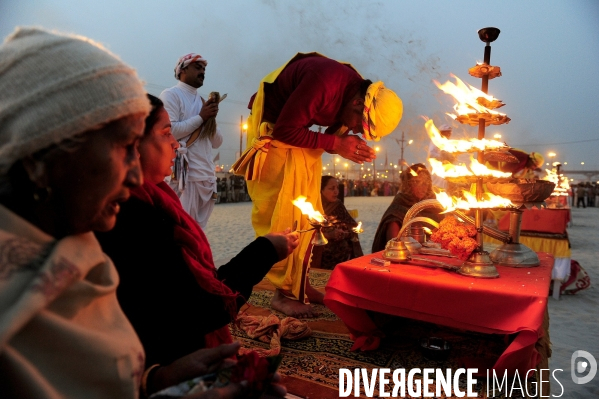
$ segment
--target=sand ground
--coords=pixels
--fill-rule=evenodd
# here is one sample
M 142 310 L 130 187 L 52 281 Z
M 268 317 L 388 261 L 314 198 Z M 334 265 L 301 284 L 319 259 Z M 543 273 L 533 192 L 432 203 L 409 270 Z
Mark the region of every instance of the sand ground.
M 570 376 L 572 354 L 577 350 L 583 350 L 590 353 L 599 361 L 599 291 L 597 287 L 599 283 L 599 208 L 572 208 L 573 223 L 568 230 L 572 248 L 572 258 L 578 261 L 589 273 L 592 287 L 575 295 L 562 296 L 559 301 L 549 297 L 550 331 L 553 353 L 550 362 L 550 369 L 554 371 L 559 384 L 551 379 L 553 397 L 572 398 L 599 398 L 599 372 L 590 383 L 582 385 L 575 384 Z M 251 202 L 217 204 L 205 231 L 212 248 L 217 265 L 234 256 L 246 245 L 254 239 L 254 233 L 250 223 Z M 345 201 L 347 209 L 357 209 L 359 214 L 357 220 L 363 221 L 364 233 L 359 236 L 365 254 L 370 253 L 372 242 L 379 220 L 391 201 L 393 197 L 347 197 Z

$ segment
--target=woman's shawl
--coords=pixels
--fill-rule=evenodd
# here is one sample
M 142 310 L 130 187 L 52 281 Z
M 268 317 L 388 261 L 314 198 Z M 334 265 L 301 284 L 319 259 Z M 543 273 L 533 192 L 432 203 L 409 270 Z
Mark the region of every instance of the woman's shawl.
M 117 302 L 116 291 L 118 276 L 114 266 L 103 252 L 92 232 L 56 240 L 4 207 L 0 205 L 0 376 L 0 391 L 3 397 L 88 398 L 123 397 L 137 397 L 141 375 L 144 369 L 144 353 L 138 338 Z
M 338 208 L 344 208 L 344 205 L 338 200 L 331 202 L 326 201 L 322 197 L 322 202 L 324 214 L 327 216 L 333 216 L 338 217 L 343 215 L 336 214 L 340 212 L 337 211 Z M 354 226 L 358 224 L 349 216 L 351 220 L 347 219 L 342 222 L 348 222 L 352 224 Z
M 207 292 L 221 297 L 225 305 L 225 309 L 234 321 L 238 312 L 236 300 L 239 293 L 234 292 L 226 285 L 218 279 L 211 251 L 206 236 L 195 220 L 183 209 L 175 192 L 164 181 L 157 184 L 148 182 L 137 188 L 131 190 L 131 196 L 161 209 L 173 220 L 175 225 L 173 239 L 180 248 L 183 259 L 196 279 L 199 286 Z M 215 346 L 221 343 L 233 342 L 227 326 L 205 336 L 207 347 Z
M 348 237 L 338 241 L 329 240 L 329 243 L 322 248 L 322 254 L 319 267 L 325 269 L 332 269 L 339 263 L 358 257 L 363 256 L 363 252 L 359 240 L 357 240 L 357 234 L 352 232 L 352 228 L 358 224 L 349 213 L 342 202 L 338 200 L 333 202 L 327 202 L 323 200 L 323 209 L 325 215 L 334 217 L 337 223 L 335 227 L 350 233 Z M 318 248 L 316 251 L 319 252 Z
M 397 222 L 401 228 L 405 215 L 409 209 L 414 203 L 410 197 L 400 192 L 395 197 L 390 205 L 385 212 L 380 221 L 373 241 L 372 249 L 372 253 L 380 251 L 384 249 L 387 242 L 388 241 L 386 236 L 388 223 Z
M 387 227 L 389 223 L 395 222 L 399 224 L 400 228 L 402 227 L 404 218 L 407 212 L 413 205 L 422 200 L 436 198 L 432 185 L 431 174 L 422 163 L 411 166 L 402 173 L 401 184 L 401 190 L 395 197 L 379 223 L 372 246 L 372 253 L 384 250 L 387 242 Z M 414 194 L 416 185 L 425 185 L 427 188 L 423 198 L 417 198 Z M 439 220 L 438 212 L 434 213 L 422 212 L 419 216 L 429 217 L 437 221 Z
M 373 242 L 372 249 L 372 253 L 384 250 L 385 246 L 388 241 L 386 236 L 387 232 L 387 228 L 390 223 L 395 222 L 399 224 L 400 228 L 403 224 L 404 218 L 409 209 L 417 202 L 413 196 L 400 192 L 395 197 L 390 205 L 382 217 L 377 228 Z M 437 213 L 432 212 L 421 212 L 418 216 L 428 217 L 438 221 L 440 218 Z M 428 198 L 423 199 L 431 199 L 430 194 Z M 436 198 L 433 195 L 432 198 Z

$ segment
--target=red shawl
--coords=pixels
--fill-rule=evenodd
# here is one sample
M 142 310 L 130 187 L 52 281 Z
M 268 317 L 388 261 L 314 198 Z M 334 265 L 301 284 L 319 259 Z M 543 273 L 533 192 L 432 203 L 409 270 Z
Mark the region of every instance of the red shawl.
M 183 258 L 201 288 L 209 293 L 220 296 L 224 302 L 226 310 L 234 321 L 238 311 L 236 301 L 238 294 L 234 292 L 226 285 L 218 279 L 211 251 L 206 236 L 197 222 L 183 209 L 175 192 L 164 181 L 157 184 L 148 182 L 139 187 L 131 190 L 132 197 L 136 198 L 164 211 L 175 223 L 173 240 L 180 247 Z M 205 340 L 206 347 L 213 347 L 223 343 L 231 343 L 232 339 L 227 325 L 206 335 Z

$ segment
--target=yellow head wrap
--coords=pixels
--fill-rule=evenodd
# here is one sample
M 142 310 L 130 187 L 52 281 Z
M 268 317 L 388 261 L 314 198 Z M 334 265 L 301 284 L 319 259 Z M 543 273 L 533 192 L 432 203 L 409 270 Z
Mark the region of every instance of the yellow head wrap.
M 531 152 L 529 156 L 529 157 L 532 161 L 534 164 L 536 168 L 540 168 L 544 163 L 544 157 L 540 154 L 536 152 Z
M 383 82 L 379 81 L 370 85 L 367 90 L 365 98 L 363 116 L 363 125 L 364 137 L 368 140 L 378 141 L 383 137 L 392 132 L 396 127 L 401 119 L 403 111 L 403 107 L 401 99 L 392 90 L 385 88 Z

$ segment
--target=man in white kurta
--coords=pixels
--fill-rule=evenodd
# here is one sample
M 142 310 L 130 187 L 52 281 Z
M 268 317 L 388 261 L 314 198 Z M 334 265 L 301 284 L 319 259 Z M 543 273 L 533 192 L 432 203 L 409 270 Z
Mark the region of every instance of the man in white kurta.
M 160 96 L 172 124 L 171 132 L 181 145 L 180 152 L 185 154 L 188 165 L 184 182 L 180 181 L 172 182 L 171 186 L 177 191 L 184 209 L 199 223 L 201 227 L 205 228 L 215 205 L 217 189 L 212 149 L 220 147 L 223 141 L 223 137 L 218 126 L 213 137 L 199 138 L 188 147 L 186 145 L 190 135 L 210 118 L 216 116 L 218 112 L 218 103 L 209 100 L 205 102 L 197 91 L 203 84 L 207 61 L 197 54 L 192 53 L 184 56 L 179 59 L 175 68 L 175 76 L 180 82 L 176 85 L 163 91 Z

